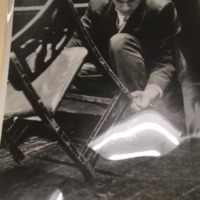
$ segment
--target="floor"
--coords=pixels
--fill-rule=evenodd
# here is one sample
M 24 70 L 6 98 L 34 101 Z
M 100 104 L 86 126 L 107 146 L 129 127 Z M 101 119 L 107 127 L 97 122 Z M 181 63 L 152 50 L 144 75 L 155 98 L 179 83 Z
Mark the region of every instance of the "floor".
M 44 139 L 40 139 L 36 137 L 32 137 L 20 146 L 26 156 L 25 160 L 21 166 L 17 165 L 12 159 L 11 155 L 4 149 L 0 149 L 0 200 L 81 200 L 153 200 L 200 200 L 200 138 L 198 134 L 200 126 L 198 122 L 199 111 L 198 113 L 200 99 L 198 91 L 198 84 L 194 84 L 193 90 L 189 90 L 189 84 L 185 84 L 184 90 L 185 94 L 185 102 L 187 105 L 187 116 L 188 130 L 194 130 L 192 137 L 186 137 L 179 146 L 168 154 L 164 156 L 156 158 L 150 157 L 143 157 L 120 161 L 110 161 L 100 158 L 97 164 L 96 169 L 95 179 L 93 183 L 86 182 L 81 174 L 56 142 L 50 142 Z
M 69 160 L 63 151 L 56 143 L 50 143 L 44 140 L 39 140 L 36 138 L 32 138 L 27 142 L 23 144 L 21 148 L 26 151 L 26 158 L 22 166 L 18 166 L 12 160 L 10 156 L 5 150 L 1 150 L 0 159 L 1 166 L 0 173 L 0 200 L 47 200 L 68 199 L 73 200 L 77 199 L 92 200 L 98 199 L 138 200 L 198 200 L 200 197 L 200 172 L 199 168 L 200 162 L 200 138 L 196 137 L 185 141 L 176 149 L 169 154 L 160 158 L 137 158 L 130 160 L 113 162 L 100 159 L 97 166 L 97 170 L 95 180 L 93 184 L 86 183 L 82 176 Z

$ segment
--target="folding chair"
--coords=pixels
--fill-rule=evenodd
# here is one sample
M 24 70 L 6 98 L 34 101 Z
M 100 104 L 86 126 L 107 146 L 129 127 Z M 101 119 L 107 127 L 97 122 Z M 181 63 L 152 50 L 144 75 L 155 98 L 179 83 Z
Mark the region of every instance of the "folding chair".
M 92 179 L 94 171 L 95 164 L 98 159 L 98 155 L 93 152 L 88 148 L 87 144 L 101 132 L 107 129 L 120 119 L 130 102 L 129 93 L 127 89 L 123 86 L 104 60 L 84 27 L 73 4 L 70 0 L 48 0 L 41 10 L 23 29 L 13 36 L 12 41 L 10 60 L 9 77 L 10 84 L 8 84 L 7 92 L 6 107 L 4 117 L 4 123 L 12 119 L 13 123 L 8 127 L 4 128 L 3 134 L 10 145 L 15 160 L 19 161 L 23 159 L 23 154 L 17 147 L 19 143 L 20 139 L 13 142 L 13 138 L 10 138 L 13 132 L 20 138 L 27 132 L 27 127 L 32 124 L 42 123 L 46 129 L 54 133 L 59 143 L 78 167 L 86 179 Z M 108 98 L 72 93 L 70 89 L 72 83 L 87 56 L 87 51 L 84 47 L 64 48 L 69 40 L 75 29 L 85 40 L 88 45 L 88 49 L 94 56 L 100 67 L 116 87 L 116 92 Z M 85 115 L 97 115 L 99 119 L 92 132 L 81 150 L 72 142 L 67 133 L 57 120 L 56 115 L 58 112 L 71 113 L 82 113 Z

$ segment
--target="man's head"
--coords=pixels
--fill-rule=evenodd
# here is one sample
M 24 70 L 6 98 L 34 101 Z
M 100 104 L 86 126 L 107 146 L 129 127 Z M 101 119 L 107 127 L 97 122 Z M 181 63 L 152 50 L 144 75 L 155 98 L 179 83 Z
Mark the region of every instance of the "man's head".
M 142 0 L 113 0 L 113 4 L 114 3 L 116 8 L 122 15 L 127 16 L 131 14 L 137 7 L 141 1 Z

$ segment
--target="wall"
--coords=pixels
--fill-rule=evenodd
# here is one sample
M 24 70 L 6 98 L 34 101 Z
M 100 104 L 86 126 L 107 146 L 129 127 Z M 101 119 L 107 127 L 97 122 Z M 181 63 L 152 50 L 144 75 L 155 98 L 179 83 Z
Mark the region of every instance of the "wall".
M 179 16 L 181 21 L 182 27 L 182 31 L 179 37 L 178 38 L 179 44 L 182 50 L 188 64 L 188 69 L 191 75 L 191 76 L 194 81 L 200 81 L 200 0 L 174 0 L 175 5 L 176 5 Z

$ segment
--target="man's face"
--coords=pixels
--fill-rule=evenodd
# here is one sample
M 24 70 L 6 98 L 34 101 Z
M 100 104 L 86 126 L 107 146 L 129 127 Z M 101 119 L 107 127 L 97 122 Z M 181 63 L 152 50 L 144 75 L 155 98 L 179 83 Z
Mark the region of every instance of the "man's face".
M 113 0 L 113 4 L 114 3 L 116 8 L 122 15 L 127 16 L 131 14 L 137 7 L 141 1 L 142 0 Z

